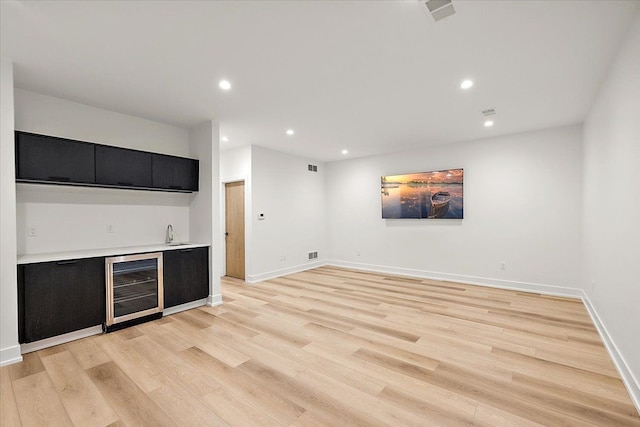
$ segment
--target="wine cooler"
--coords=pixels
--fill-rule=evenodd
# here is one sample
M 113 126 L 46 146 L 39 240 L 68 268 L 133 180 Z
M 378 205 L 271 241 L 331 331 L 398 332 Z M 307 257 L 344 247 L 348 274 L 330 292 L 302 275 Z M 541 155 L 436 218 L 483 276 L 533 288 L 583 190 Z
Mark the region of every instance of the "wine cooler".
M 106 309 L 107 317 L 106 322 L 103 328 L 107 332 L 149 319 L 161 317 L 164 306 L 163 289 L 163 258 L 161 252 L 151 253 L 106 258 L 105 264 L 106 272 L 106 293 L 107 305 Z

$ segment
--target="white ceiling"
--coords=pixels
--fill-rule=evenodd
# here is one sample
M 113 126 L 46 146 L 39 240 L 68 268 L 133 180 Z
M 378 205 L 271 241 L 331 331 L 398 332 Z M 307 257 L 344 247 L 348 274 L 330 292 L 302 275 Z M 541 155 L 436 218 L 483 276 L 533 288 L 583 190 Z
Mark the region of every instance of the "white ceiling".
M 454 1 L 457 14 L 435 23 L 420 1 L 195 1 L 70 1 L 17 2 L 1 1 L 1 56 L 14 60 L 16 87 L 184 127 L 212 119 L 220 121 L 221 134 L 230 137 L 225 147 L 255 144 L 324 161 L 396 151 L 422 145 L 459 141 L 582 122 L 638 6 L 638 1 Z M 484 129 L 481 109 L 496 108 L 495 127 Z M 469 92 L 458 89 L 462 78 L 472 78 L 476 84 Z M 233 89 L 224 93 L 217 86 L 222 77 L 232 81 Z M 292 138 L 284 134 L 289 127 L 297 132 Z M 350 151 L 348 157 L 339 153 L 344 147 Z

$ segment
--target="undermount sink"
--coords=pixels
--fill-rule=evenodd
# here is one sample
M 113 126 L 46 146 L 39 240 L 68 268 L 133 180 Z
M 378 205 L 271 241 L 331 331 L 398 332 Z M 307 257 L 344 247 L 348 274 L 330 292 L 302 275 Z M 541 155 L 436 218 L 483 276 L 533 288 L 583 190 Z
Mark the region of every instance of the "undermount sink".
M 168 243 L 165 245 L 170 246 L 177 246 L 188 245 L 191 243 L 183 242 L 171 242 L 173 243 Z

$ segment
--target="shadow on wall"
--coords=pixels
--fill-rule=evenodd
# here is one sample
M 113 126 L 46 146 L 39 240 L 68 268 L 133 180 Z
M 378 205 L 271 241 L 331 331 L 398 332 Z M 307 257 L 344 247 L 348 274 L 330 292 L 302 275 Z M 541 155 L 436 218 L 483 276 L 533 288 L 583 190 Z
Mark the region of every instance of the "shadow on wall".
M 463 226 L 463 219 L 419 219 L 415 219 L 384 219 L 385 226 L 388 227 L 400 228 L 405 227 L 409 228 L 422 227 L 447 226 Z

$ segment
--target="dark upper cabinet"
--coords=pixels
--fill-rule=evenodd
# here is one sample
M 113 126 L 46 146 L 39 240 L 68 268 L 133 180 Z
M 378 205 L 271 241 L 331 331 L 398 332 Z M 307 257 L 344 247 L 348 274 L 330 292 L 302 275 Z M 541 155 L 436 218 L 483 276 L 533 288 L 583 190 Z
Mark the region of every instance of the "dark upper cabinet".
M 197 160 L 158 154 L 152 154 L 153 188 L 176 190 L 177 191 L 198 191 L 199 163 Z
M 164 305 L 165 309 L 170 307 L 205 298 L 209 295 L 209 268 L 208 247 L 197 248 L 166 251 L 163 252 L 163 271 Z
M 22 132 L 16 132 L 16 181 L 36 181 L 60 183 L 95 184 L 94 152 L 95 148 L 94 144 Z
M 27 343 L 102 324 L 105 320 L 106 312 L 105 277 L 105 268 L 104 257 L 85 259 L 18 265 L 18 298 L 19 342 Z
M 152 188 L 152 172 L 151 153 L 140 151 L 108 146 L 96 145 L 95 152 L 96 183 L 99 185 L 105 185 L 123 187 L 137 187 Z
M 136 150 L 77 141 L 19 131 L 16 131 L 16 181 L 106 187 L 111 187 L 186 192 L 198 191 L 199 169 L 199 160 L 158 154 Z

